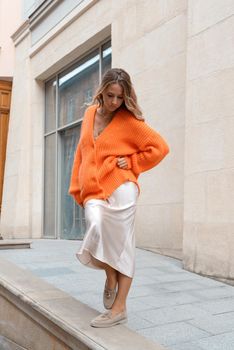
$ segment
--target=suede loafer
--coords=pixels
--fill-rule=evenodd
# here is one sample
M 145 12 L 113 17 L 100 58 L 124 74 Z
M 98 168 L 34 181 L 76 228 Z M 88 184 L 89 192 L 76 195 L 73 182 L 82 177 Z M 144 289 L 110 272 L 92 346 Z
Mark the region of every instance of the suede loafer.
M 101 328 L 105 328 L 114 326 L 120 324 L 126 323 L 127 321 L 127 315 L 126 311 L 120 313 L 114 316 L 113 317 L 111 311 L 108 311 L 98 316 L 91 321 L 91 325 L 92 327 Z

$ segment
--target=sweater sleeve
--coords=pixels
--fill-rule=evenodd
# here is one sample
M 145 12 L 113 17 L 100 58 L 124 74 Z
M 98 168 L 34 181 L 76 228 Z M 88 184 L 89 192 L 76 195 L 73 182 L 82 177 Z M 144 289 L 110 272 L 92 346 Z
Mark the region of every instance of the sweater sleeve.
M 70 185 L 69 190 L 69 194 L 73 196 L 77 203 L 81 205 L 82 201 L 80 195 L 80 188 L 78 180 L 79 170 L 82 158 L 81 159 L 81 154 L 80 145 L 79 142 L 75 153 L 73 165 L 71 175 Z
M 144 140 L 141 144 L 138 151 L 127 157 L 128 169 L 132 169 L 133 172 L 138 176 L 142 172 L 146 171 L 152 168 L 158 164 L 169 152 L 169 148 L 166 142 L 161 135 L 148 126 L 147 128 L 147 135 L 145 135 Z

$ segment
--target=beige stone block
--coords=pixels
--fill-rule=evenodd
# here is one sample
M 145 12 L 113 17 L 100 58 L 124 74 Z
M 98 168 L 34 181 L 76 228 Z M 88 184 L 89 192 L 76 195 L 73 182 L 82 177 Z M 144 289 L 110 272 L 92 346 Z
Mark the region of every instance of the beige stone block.
M 195 271 L 195 264 L 197 260 L 196 258 L 197 256 L 197 229 L 199 224 L 197 223 L 193 223 L 189 221 L 184 220 L 183 223 L 183 236 L 182 234 L 183 240 L 182 248 L 183 252 L 183 264 L 184 268 L 190 271 Z M 187 208 L 184 209 L 187 210 Z
M 189 127 L 191 124 L 195 124 L 203 122 L 210 121 L 223 117 L 233 116 L 234 106 L 234 100 L 233 96 L 234 86 L 234 68 L 231 68 L 212 73 L 211 75 L 199 78 L 188 82 L 187 87 L 187 91 L 186 118 L 186 123 Z
M 115 46 L 115 38 L 113 37 L 112 58 L 112 67 L 120 67 L 124 69 L 129 72 L 130 75 L 136 74 L 142 71 L 142 67 L 146 67 L 145 58 L 145 52 L 144 39 L 139 39 L 129 43 L 128 46 L 123 49 L 119 48 L 118 43 Z M 113 35 L 118 37 L 118 32 L 116 33 L 117 27 L 116 29 L 113 24 Z
M 42 149 L 43 143 L 43 136 L 45 132 L 44 129 L 45 110 L 43 104 L 43 109 L 41 104 L 33 104 L 32 106 L 31 104 L 32 112 L 31 110 L 32 120 L 31 131 L 32 139 L 32 143 L 33 147 L 41 147 Z
M 234 168 L 230 169 L 221 170 L 214 172 L 209 172 L 207 175 L 207 185 L 206 200 L 207 204 L 206 221 L 209 224 L 215 225 L 216 224 L 218 225 L 222 223 L 225 224 L 233 224 L 233 228 L 234 226 L 234 172 Z M 234 238 L 234 230 L 233 232 L 233 240 Z
M 34 207 L 33 206 L 33 211 L 31 215 L 31 233 L 30 237 L 34 239 L 41 238 L 43 238 L 43 229 L 42 212 L 42 204 L 40 210 L 36 211 Z
M 113 24 L 112 39 L 116 39 L 118 48 L 120 51 L 124 48 L 128 47 L 130 42 L 132 43 L 150 32 L 161 25 L 162 26 L 171 18 L 173 11 L 172 5 L 171 8 L 171 16 L 167 12 L 168 8 L 166 2 L 161 0 L 159 1 L 145 0 L 147 1 L 125 1 L 125 8 L 122 6 L 118 6 L 118 12 L 121 8 L 121 12 L 117 17 L 113 10 L 113 15 L 114 19 Z
M 217 277 L 229 277 L 230 261 L 234 259 L 229 259 L 230 255 L 230 244 L 233 246 L 234 235 L 229 232 L 233 232 L 234 224 L 230 225 L 229 223 L 199 223 L 187 222 L 184 232 L 184 264 L 185 268 L 201 274 Z
M 187 175 L 196 172 L 211 170 L 215 170 L 234 166 L 234 159 L 233 154 L 234 140 L 233 136 L 234 128 L 234 117 L 228 118 L 218 119 L 204 123 L 191 127 L 186 128 L 185 153 L 185 174 Z
M 234 258 L 233 254 L 234 248 L 234 236 L 233 231 L 234 233 L 234 229 L 233 224 L 230 228 L 229 233 L 229 256 L 228 254 L 229 260 L 229 273 L 228 278 L 231 279 L 232 279 L 232 284 L 233 286 L 234 274 Z
M 234 50 L 233 43 L 234 21 L 234 16 L 230 16 L 230 17 L 214 26 L 209 28 L 205 31 L 194 37 L 191 37 L 188 41 L 188 48 L 187 52 L 188 56 L 187 65 L 187 74 L 188 80 L 191 80 L 199 78 L 202 76 L 207 75 L 219 70 L 225 69 L 232 68 L 234 64 Z
M 44 82 L 39 81 L 35 80 L 31 80 L 31 102 L 32 106 L 36 105 L 35 108 L 39 108 L 39 106 L 43 106 L 44 109 L 45 99 L 45 95 L 44 90 L 45 92 L 45 86 Z
M 113 14 L 113 16 L 120 17 L 118 16 L 123 15 L 124 11 L 128 8 L 136 5 L 136 0 L 118 0 L 120 1 L 112 0 L 105 0 L 103 2 L 105 6 L 106 7 L 110 6 L 110 8 Z M 137 4 L 137 6 L 139 2 L 138 0 Z
M 18 181 L 18 177 L 17 175 L 13 176 L 9 176 L 8 177 L 6 173 L 4 177 L 3 197 L 3 203 L 7 203 L 11 202 L 14 203 L 16 198 L 17 193 Z
M 43 158 L 43 150 L 41 146 L 34 146 L 32 152 L 32 164 L 31 171 L 32 171 L 30 175 L 32 178 L 32 185 L 33 193 L 37 193 L 37 189 L 41 191 L 42 180 Z
M 38 146 L 38 147 L 34 146 L 32 152 L 32 166 L 31 181 L 32 185 L 31 198 L 31 226 L 32 224 L 31 230 L 31 234 L 33 238 L 40 238 L 42 235 L 42 227 L 43 195 L 43 152 L 42 147 Z
M 42 327 L 39 322 L 34 320 L 19 308 L 5 298 L 4 299 L 1 294 L 0 298 L 1 316 L 3 321 L 0 330 L 2 334 L 10 339 L 16 343 L 22 345 L 24 349 L 30 349 L 41 350 L 39 349 L 49 350 L 53 348 L 56 350 L 67 350 L 72 349 L 68 346 L 67 346 L 52 334 L 47 331 L 48 330 L 43 327 L 47 326 L 47 322 L 50 322 L 44 317 L 44 324 Z M 56 325 L 54 328 L 56 329 Z
M 20 152 L 18 151 L 14 151 L 16 152 L 7 152 L 7 159 L 5 165 L 5 177 L 17 176 L 18 173 L 19 161 L 20 160 L 19 157 Z
M 141 1 L 137 1 L 137 20 L 140 31 L 144 33 L 148 33 L 157 27 L 164 25 L 168 21 L 172 20 L 175 17 L 179 15 L 186 10 L 187 4 L 187 0 L 171 0 L 167 1 L 163 0 L 145 0 Z
M 136 242 L 137 246 L 149 247 L 153 248 L 166 249 L 173 249 L 178 250 L 182 248 L 183 214 L 183 208 L 182 204 L 178 203 L 173 204 L 149 205 L 144 204 L 144 206 L 138 205 L 137 209 L 136 224 Z
M 139 33 L 139 28 L 137 20 L 137 1 L 130 6 L 126 7 L 122 13 L 117 17 L 113 15 L 114 19 L 113 23 L 113 27 L 115 31 L 115 37 L 118 41 L 118 48 L 121 49 L 127 46 L 131 43 L 137 40 L 138 36 L 141 36 L 141 33 Z
M 167 23 L 146 34 L 145 36 L 131 42 L 127 41 L 127 45 L 122 49 L 121 44 L 125 39 L 119 39 L 119 34 L 121 38 L 122 32 L 121 24 L 117 20 L 113 25 L 113 66 L 119 65 L 133 74 L 143 73 L 149 69 L 154 69 L 164 65 L 174 57 L 182 52 L 185 52 L 186 42 L 186 18 L 184 14 L 174 18 Z
M 186 18 L 185 14 L 180 14 L 182 15 L 177 16 L 170 21 L 159 27 L 147 34 L 144 38 L 145 61 L 146 67 L 153 67 L 163 65 L 173 57 L 185 51 L 186 47 Z
M 184 179 L 184 221 L 187 222 L 200 223 L 206 221 L 206 210 L 207 190 L 206 186 L 207 186 L 207 173 L 197 173 L 192 175 L 188 176 Z
M 139 103 L 142 108 L 146 121 L 149 121 L 154 128 L 171 129 L 180 127 L 184 127 L 185 121 L 185 70 L 186 60 L 185 53 L 181 53 L 173 58 L 164 65 L 159 67 L 155 66 L 141 72 L 133 76 L 133 80 L 139 100 Z M 143 85 L 142 82 L 148 82 Z
M 196 34 L 212 26 L 228 17 L 232 14 L 234 14 L 234 4 L 233 0 L 226 0 L 222 1 L 218 0 L 201 0 L 191 1 L 188 2 L 188 35 L 191 36 Z
M 140 178 L 142 185 L 142 191 L 140 197 L 141 203 L 147 205 L 151 204 L 170 203 L 172 204 L 183 202 L 183 184 L 184 162 L 184 154 L 183 150 L 184 144 L 184 132 L 183 128 L 177 128 L 179 129 L 160 131 L 158 132 L 164 137 L 170 148 L 170 152 L 156 167 L 145 173 L 141 174 Z

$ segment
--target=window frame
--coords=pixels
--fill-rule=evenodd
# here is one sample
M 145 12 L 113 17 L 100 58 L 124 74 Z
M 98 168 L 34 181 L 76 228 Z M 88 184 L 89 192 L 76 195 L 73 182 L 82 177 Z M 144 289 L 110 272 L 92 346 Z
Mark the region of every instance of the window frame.
M 103 50 L 103 46 L 109 43 L 111 49 L 111 38 L 107 38 L 101 42 L 97 45 L 93 47 L 75 60 L 71 62 L 56 73 L 49 77 L 44 82 L 44 91 L 45 95 L 44 104 L 44 114 L 43 137 L 43 162 L 42 201 L 42 235 L 43 239 L 60 239 L 62 235 L 62 231 L 61 212 L 61 202 L 60 198 L 61 188 L 61 161 L 62 139 L 61 132 L 73 127 L 78 126 L 82 123 L 83 118 L 78 119 L 59 127 L 59 76 L 67 70 L 74 68 L 76 64 L 79 65 L 79 62 L 83 60 L 88 56 L 98 49 L 100 58 L 99 61 L 99 84 L 102 77 L 102 72 L 103 68 L 102 63 L 103 59 L 102 54 Z M 46 141 L 46 138 L 55 133 L 55 198 L 55 224 L 54 235 L 45 235 L 45 229 L 46 225 L 45 220 L 45 181 L 46 173 L 45 161 L 46 149 L 45 145 Z M 46 83 L 53 79 L 56 81 L 55 106 L 55 128 L 47 132 L 45 131 L 46 125 Z

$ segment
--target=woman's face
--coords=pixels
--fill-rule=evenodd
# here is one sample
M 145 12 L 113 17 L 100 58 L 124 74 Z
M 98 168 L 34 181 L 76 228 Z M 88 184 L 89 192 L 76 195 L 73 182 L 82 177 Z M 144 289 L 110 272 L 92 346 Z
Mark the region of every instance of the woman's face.
M 113 83 L 115 84 L 110 84 L 103 92 L 102 94 L 103 98 L 103 103 L 104 103 L 103 107 L 109 112 L 113 112 L 121 106 L 124 100 L 123 97 L 123 88 L 117 83 Z

